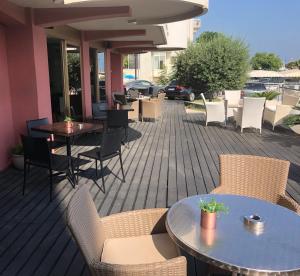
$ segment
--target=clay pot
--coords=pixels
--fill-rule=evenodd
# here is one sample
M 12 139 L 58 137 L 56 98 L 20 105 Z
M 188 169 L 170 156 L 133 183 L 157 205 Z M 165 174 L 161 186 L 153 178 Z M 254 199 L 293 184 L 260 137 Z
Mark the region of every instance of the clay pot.
M 216 227 L 216 222 L 217 214 L 215 213 L 209 213 L 201 210 L 201 227 L 205 229 L 215 229 Z
M 216 230 L 214 229 L 206 229 L 202 228 L 200 229 L 201 239 L 206 246 L 213 246 L 213 245 L 215 241 L 216 234 Z
M 73 122 L 71 121 L 67 121 L 66 124 L 67 128 L 72 128 L 73 126 Z

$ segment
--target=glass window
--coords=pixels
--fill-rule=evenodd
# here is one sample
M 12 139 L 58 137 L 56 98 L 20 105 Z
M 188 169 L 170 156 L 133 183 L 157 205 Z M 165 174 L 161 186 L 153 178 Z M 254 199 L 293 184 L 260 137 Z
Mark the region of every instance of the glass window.
M 166 53 L 164 52 L 153 52 L 152 55 L 153 69 L 161 69 L 161 70 L 165 68 L 166 60 Z
M 123 68 L 126 69 L 135 69 L 135 63 L 137 66 L 136 70 L 137 69 L 139 69 L 139 55 L 130 54 L 126 56 L 125 55 L 123 62 Z M 135 62 L 135 57 L 137 58 L 137 62 Z

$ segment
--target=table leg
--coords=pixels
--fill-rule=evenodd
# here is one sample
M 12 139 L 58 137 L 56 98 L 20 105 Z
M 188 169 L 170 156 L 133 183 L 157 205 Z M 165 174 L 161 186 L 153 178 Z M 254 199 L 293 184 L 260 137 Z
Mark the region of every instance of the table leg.
M 71 139 L 70 137 L 66 137 L 66 144 L 67 154 L 68 162 L 68 166 L 66 174 L 68 179 L 71 183 L 73 187 L 74 189 L 76 185 L 76 178 L 75 174 L 74 169 L 72 158 L 71 149 Z

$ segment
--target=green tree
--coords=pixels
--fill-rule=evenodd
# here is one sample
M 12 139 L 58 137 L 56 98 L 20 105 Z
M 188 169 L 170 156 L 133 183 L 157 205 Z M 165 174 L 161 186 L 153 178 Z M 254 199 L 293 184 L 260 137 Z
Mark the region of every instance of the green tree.
M 166 85 L 170 82 L 170 78 L 171 78 L 167 71 L 167 69 L 165 66 L 161 71 L 157 80 L 157 83 L 161 85 Z
M 291 69 L 300 69 L 300 60 L 296 60 L 298 61 L 292 61 L 287 64 L 286 63 L 286 68 Z
M 281 68 L 283 64 L 281 60 L 278 56 L 273 53 L 256 53 L 254 57 L 252 57 L 251 62 L 252 68 L 255 70 L 268 70 L 277 71 Z
M 70 87 L 74 87 L 75 89 L 79 89 L 81 86 L 81 78 L 80 61 L 80 57 L 79 53 L 69 53 L 67 54 L 68 62 L 68 67 L 69 79 L 69 83 Z
M 203 33 L 196 43 L 191 45 L 177 56 L 174 68 L 174 77 L 178 80 L 180 84 L 187 86 L 192 87 L 196 94 L 204 92 L 208 98 L 212 98 L 215 92 L 221 91 L 225 89 L 241 89 L 244 85 L 247 79 L 247 75 L 249 68 L 249 51 L 247 46 L 243 41 L 226 36 L 220 33 Z

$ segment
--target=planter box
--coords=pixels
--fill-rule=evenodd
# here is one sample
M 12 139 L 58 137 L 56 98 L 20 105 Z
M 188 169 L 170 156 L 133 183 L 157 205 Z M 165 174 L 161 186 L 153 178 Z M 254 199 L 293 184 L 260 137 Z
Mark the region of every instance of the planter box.
M 23 170 L 24 168 L 24 155 L 20 155 L 12 154 L 12 162 L 14 167 L 19 170 Z

